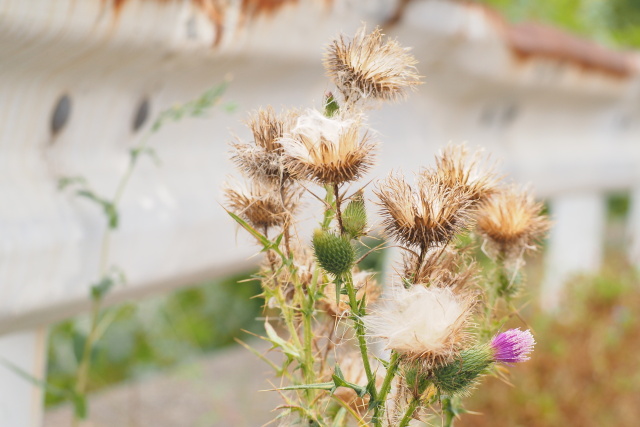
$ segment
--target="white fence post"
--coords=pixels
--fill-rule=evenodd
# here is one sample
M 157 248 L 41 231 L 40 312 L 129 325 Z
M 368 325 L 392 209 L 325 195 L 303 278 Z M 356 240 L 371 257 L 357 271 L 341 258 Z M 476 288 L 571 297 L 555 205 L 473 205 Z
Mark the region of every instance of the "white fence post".
M 637 268 L 640 268 L 640 187 L 635 187 L 631 192 L 630 196 L 631 198 L 630 202 L 631 202 L 629 214 L 627 218 L 627 234 L 630 238 L 628 249 L 629 262 Z
M 551 217 L 554 222 L 549 237 L 549 245 L 545 261 L 545 278 L 542 286 L 541 301 L 543 307 L 548 310 L 552 310 L 558 307 L 561 299 L 563 285 L 572 274 L 579 272 L 593 272 L 599 269 L 602 258 L 603 236 L 606 217 L 606 206 L 604 197 L 597 193 L 575 193 L 555 197 L 551 199 Z
M 31 383 L 11 369 L 4 363 L 0 363 L 0 425 L 4 427 L 36 427 L 41 426 L 43 413 L 43 389 Z M 34 377 L 38 379 L 44 379 L 45 372 L 47 345 L 47 330 L 44 326 L 37 329 L 0 336 L 0 357 L 5 361 Z

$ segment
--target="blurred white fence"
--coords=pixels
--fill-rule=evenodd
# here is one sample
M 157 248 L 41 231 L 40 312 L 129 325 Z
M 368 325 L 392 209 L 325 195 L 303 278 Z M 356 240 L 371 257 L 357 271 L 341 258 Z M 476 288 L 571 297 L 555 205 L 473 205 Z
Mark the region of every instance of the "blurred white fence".
M 635 55 L 612 52 L 546 28 L 530 25 L 510 26 L 491 11 L 466 3 L 432 0 L 402 2 L 406 10 L 397 9 L 396 1 L 298 1 L 140 0 L 118 1 L 96 0 L 0 0 L 0 327 L 0 356 L 39 376 L 43 376 L 47 324 L 88 309 L 90 284 L 95 282 L 104 216 L 96 206 L 56 190 L 58 176 L 84 176 L 99 194 L 111 194 L 128 160 L 128 150 L 143 133 L 136 127 L 147 108 L 151 117 L 174 103 L 188 101 L 232 72 L 234 80 L 226 96 L 240 107 L 235 115 L 217 111 L 209 120 L 190 120 L 164 128 L 152 141 L 162 160 L 161 167 L 142 161 L 121 203 L 121 223 L 112 240 L 112 263 L 127 272 L 128 284 L 109 295 L 112 303 L 244 269 L 253 250 L 242 238 L 236 246 L 235 228 L 219 205 L 219 185 L 232 170 L 225 157 L 231 130 L 246 136 L 240 122 L 248 109 L 266 105 L 319 106 L 328 84 L 320 63 L 323 46 L 341 31 L 349 35 L 365 20 L 373 27 L 400 11 L 401 20 L 386 32 L 413 48 L 426 83 L 406 102 L 373 112 L 371 120 L 383 144 L 380 166 L 372 173 L 379 176 L 391 169 L 414 170 L 428 163 L 438 148 L 451 140 L 486 147 L 517 182 L 530 182 L 540 197 L 549 198 L 555 223 L 549 242 L 543 303 L 553 307 L 559 300 L 561 283 L 571 272 L 597 269 L 601 258 L 606 192 L 630 189 L 636 201 L 640 195 L 639 67 Z M 40 424 L 41 395 L 13 373 L 0 365 L 0 426 L 19 427 Z M 630 230 L 640 231 L 640 210 L 636 207 L 630 217 Z

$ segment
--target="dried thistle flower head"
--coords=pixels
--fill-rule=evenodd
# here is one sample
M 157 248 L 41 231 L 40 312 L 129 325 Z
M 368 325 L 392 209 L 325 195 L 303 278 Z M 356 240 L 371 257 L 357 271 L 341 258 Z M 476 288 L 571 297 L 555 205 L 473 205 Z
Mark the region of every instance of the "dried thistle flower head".
M 386 348 L 394 350 L 409 359 L 420 360 L 426 365 L 437 365 L 451 360 L 466 342 L 468 337 L 465 331 L 474 305 L 474 299 L 468 295 L 455 293 L 449 288 L 426 287 L 421 285 L 415 285 L 408 289 L 401 287 L 394 289 L 390 299 L 373 313 L 363 318 L 370 336 L 386 339 Z
M 422 264 L 417 266 L 417 257 L 412 254 L 405 255 L 404 260 L 404 277 L 413 277 L 413 282 L 427 284 L 431 286 L 452 288 L 455 291 L 468 291 L 476 288 L 479 276 L 479 269 L 475 261 L 469 261 L 465 259 L 465 254 L 458 249 L 453 249 L 449 247 L 434 249 L 428 252 Z
M 298 118 L 296 124 L 290 133 L 280 140 L 286 157 L 285 164 L 291 175 L 297 178 L 310 180 L 323 184 L 339 184 L 355 180 L 361 177 L 374 164 L 374 150 L 377 144 L 372 142 L 367 134 L 361 134 L 360 129 L 361 125 L 359 117 L 345 118 L 341 117 L 329 118 L 315 110 L 308 110 Z
M 289 190 L 285 190 L 281 192 L 272 187 L 258 183 L 254 183 L 248 186 L 232 185 L 227 183 L 224 189 L 224 193 L 227 201 L 227 205 L 230 210 L 248 222 L 255 228 L 261 231 L 273 227 L 283 225 L 292 219 L 292 214 L 298 206 L 299 200 L 299 191 Z
M 471 154 L 467 149 L 465 145 L 451 145 L 442 150 L 441 154 L 436 157 L 436 167 L 433 169 L 429 169 L 423 173 L 433 176 L 429 179 L 436 181 L 449 188 L 461 188 L 462 191 L 469 193 L 469 197 L 474 201 L 481 201 L 497 192 L 498 177 L 486 160 L 482 155 L 482 151 L 477 151 Z
M 378 187 L 375 192 L 380 201 L 381 211 L 385 231 L 398 242 L 407 246 L 417 246 L 425 250 L 431 247 L 448 243 L 452 237 L 468 226 L 473 212 L 473 203 L 468 194 L 459 188 L 448 188 L 421 175 L 415 190 L 399 175 L 389 175 Z
M 359 302 L 366 294 L 366 300 L 367 304 L 374 303 L 380 297 L 381 290 L 374 277 L 372 272 L 366 271 L 360 271 L 353 275 L 354 288 L 356 289 L 356 297 Z M 320 307 L 330 315 L 339 318 L 348 315 L 350 311 L 349 299 L 347 295 L 341 294 L 338 302 L 336 299 L 335 285 L 330 283 L 325 286 L 324 293 L 325 296 L 319 300 Z
M 385 101 L 393 101 L 404 97 L 407 88 L 413 88 L 420 83 L 415 65 L 417 62 L 413 56 L 408 53 L 408 49 L 401 47 L 396 40 L 384 40 L 384 36 L 380 28 L 376 28 L 372 33 L 366 33 L 366 26 L 362 26 L 350 42 L 345 40 L 343 36 L 336 40 L 328 47 L 324 60 L 324 64 L 329 76 L 336 85 L 347 102 L 356 102 L 361 99 L 371 99 Z
M 261 109 L 254 112 L 247 121 L 247 125 L 252 132 L 254 139 L 254 144 L 236 143 L 232 144 L 233 151 L 232 160 L 243 174 L 250 178 L 268 183 L 286 183 L 290 177 L 284 165 L 282 147 L 278 141 L 289 132 L 295 123 L 297 112 L 292 110 L 286 111 L 277 115 L 271 106 Z
M 484 203 L 477 214 L 477 231 L 491 243 L 491 252 L 497 253 L 507 257 L 520 256 L 525 249 L 535 249 L 539 240 L 543 238 L 550 226 L 550 222 L 543 212 L 543 204 L 535 201 L 532 195 L 527 191 L 511 186 L 496 194 Z

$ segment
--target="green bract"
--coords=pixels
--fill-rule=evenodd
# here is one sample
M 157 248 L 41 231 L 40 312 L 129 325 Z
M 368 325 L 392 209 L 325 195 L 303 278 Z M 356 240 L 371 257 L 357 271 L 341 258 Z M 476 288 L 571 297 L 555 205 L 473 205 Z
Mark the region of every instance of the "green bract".
M 354 196 L 353 200 L 349 202 L 342 215 L 343 225 L 344 228 L 347 233 L 354 238 L 360 237 L 365 234 L 365 230 L 367 226 L 367 218 L 364 200 L 361 194 Z
M 493 361 L 490 349 L 486 346 L 478 346 L 461 352 L 453 362 L 435 369 L 433 372 L 433 382 L 441 393 L 449 396 L 458 395 L 465 395 L 472 389 L 481 375 L 485 373 Z

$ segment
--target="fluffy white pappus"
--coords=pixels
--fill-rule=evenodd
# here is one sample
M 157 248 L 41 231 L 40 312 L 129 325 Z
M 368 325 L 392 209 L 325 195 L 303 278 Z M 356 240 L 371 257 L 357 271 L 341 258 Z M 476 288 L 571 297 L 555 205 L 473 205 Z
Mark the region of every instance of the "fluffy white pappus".
M 319 110 L 309 109 L 299 116 L 292 130 L 291 135 L 284 137 L 280 142 L 286 152 L 291 156 L 307 160 L 313 160 L 310 154 L 310 148 L 299 140 L 307 141 L 317 147 L 322 143 L 331 145 L 335 151 L 339 148 L 340 139 L 343 133 L 356 122 L 351 119 L 343 120 L 324 116 Z
M 394 289 L 391 296 L 386 302 L 370 315 L 364 317 L 364 322 L 370 336 L 385 339 L 387 343 L 386 348 L 391 349 L 408 356 L 435 359 L 448 356 L 464 338 L 464 330 L 471 311 L 472 301 L 467 297 L 458 295 L 448 288 L 425 287 L 421 285 L 415 285 L 408 289 L 401 287 Z

